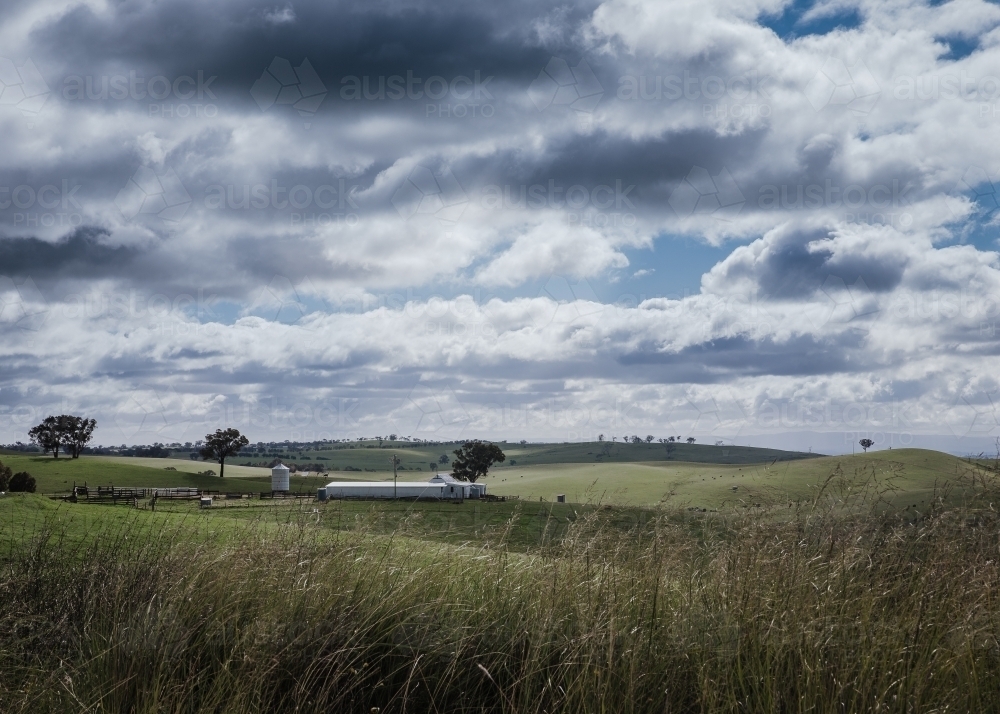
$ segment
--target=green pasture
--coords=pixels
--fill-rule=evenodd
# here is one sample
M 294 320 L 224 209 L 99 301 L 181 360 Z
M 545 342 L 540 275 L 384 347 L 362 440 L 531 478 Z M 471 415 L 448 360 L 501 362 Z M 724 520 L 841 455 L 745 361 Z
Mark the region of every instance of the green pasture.
M 207 470 L 213 470 L 217 476 L 219 472 L 219 464 L 215 462 L 197 461 L 171 458 L 157 459 L 134 457 L 116 457 L 86 456 L 80 458 L 93 459 L 99 459 L 120 464 L 133 465 L 165 469 L 171 467 L 178 471 L 193 474 L 198 474 Z M 264 478 L 270 478 L 270 469 L 259 467 L 248 467 L 239 465 L 238 459 L 227 459 L 225 467 L 225 478 L 245 478 L 249 477 Z
M 206 541 L 245 540 L 245 534 L 280 533 L 308 528 L 315 538 L 334 537 L 336 533 L 350 532 L 459 545 L 507 544 L 518 549 L 555 542 L 564 535 L 569 525 L 600 510 L 593 506 L 511 501 L 502 502 L 468 501 L 462 503 L 440 502 L 305 501 L 235 500 L 216 499 L 210 509 L 201 509 L 197 501 L 160 499 L 153 511 L 144 500 L 137 509 L 126 503 L 72 503 L 34 494 L 8 494 L 0 499 L 0 544 L 12 545 L 48 533 L 70 543 L 85 543 L 102 534 L 119 533 L 125 525 L 133 536 L 160 538 L 169 532 L 193 548 Z M 616 508 L 599 515 L 617 531 L 625 531 L 648 522 L 655 514 L 648 509 Z
M 191 471 L 210 469 L 218 473 L 218 464 L 202 462 L 185 462 L 178 460 L 91 456 L 83 456 L 77 459 L 26 454 L 0 454 L 0 461 L 15 472 L 27 471 L 35 477 L 39 494 L 69 493 L 74 485 L 137 487 L 188 487 L 225 492 L 255 492 L 270 491 L 270 471 L 265 469 L 254 469 L 261 475 L 247 475 L 244 468 L 242 476 L 238 466 L 230 475 L 231 466 L 227 464 L 225 477 L 199 475 Z M 328 483 L 330 479 L 316 476 L 291 476 L 290 483 L 292 490 L 309 490 Z
M 159 469 L 120 459 L 61 459 L 3 456 L 12 469 L 30 469 L 39 481 L 39 496 L 8 495 L 0 504 L 11 533 L 34 531 L 41 521 L 54 521 L 71 530 L 87 532 L 98 524 L 115 523 L 129 512 L 143 524 L 150 518 L 197 525 L 195 532 L 217 533 L 244 525 L 264 523 L 279 527 L 305 523 L 322 526 L 321 531 L 362 530 L 456 543 L 504 541 L 512 544 L 537 545 L 557 536 L 579 518 L 613 507 L 607 518 L 618 522 L 616 530 L 627 529 L 653 516 L 660 506 L 674 512 L 729 513 L 762 508 L 866 508 L 878 504 L 918 517 L 929 510 L 932 501 L 941 496 L 949 505 L 960 505 L 985 472 L 967 461 L 940 452 L 910 449 L 888 452 L 749 465 L 680 463 L 562 464 L 519 467 L 494 471 L 486 480 L 491 494 L 515 497 L 500 503 L 477 501 L 455 502 L 283 501 L 217 498 L 211 510 L 200 510 L 196 502 L 160 500 L 154 515 L 142 501 L 139 509 L 92 503 L 69 504 L 51 500 L 40 494 L 66 491 L 71 482 L 123 486 L 192 486 L 231 493 L 269 491 L 268 478 L 243 477 L 222 479 Z M 308 493 L 328 480 L 322 477 L 292 478 L 292 489 Z M 556 503 L 556 494 L 566 494 L 567 504 Z
M 919 508 L 939 490 L 953 500 L 961 498 L 975 470 L 969 462 L 944 453 L 918 449 L 904 449 L 864 454 L 783 461 L 760 464 L 718 464 L 658 462 L 610 464 L 561 464 L 515 467 L 494 472 L 486 480 L 489 492 L 498 495 L 517 495 L 526 500 L 555 500 L 557 494 L 565 494 L 568 502 L 585 503 L 607 503 L 633 506 L 663 504 L 680 507 L 719 509 L 760 503 L 771 505 L 833 496 L 839 487 L 850 481 L 855 489 L 866 488 L 895 504 Z
M 855 455 L 773 460 L 761 463 L 718 463 L 666 461 L 548 463 L 539 448 L 530 453 L 542 463 L 524 465 L 511 448 L 513 466 L 494 468 L 485 480 L 490 494 L 519 497 L 522 501 L 551 502 L 563 493 L 569 503 L 638 506 L 668 505 L 672 507 L 716 509 L 809 502 L 818 498 L 835 498 L 840 488 L 864 489 L 894 505 L 921 509 L 937 494 L 959 503 L 977 470 L 970 462 L 944 453 L 918 449 L 904 449 Z M 39 494 L 68 493 L 74 484 L 133 487 L 194 487 L 205 490 L 248 493 L 271 490 L 268 470 L 227 465 L 225 478 L 192 473 L 219 465 L 192 461 L 112 457 L 83 457 L 76 459 L 4 454 L 0 460 L 15 471 L 27 470 L 36 478 Z M 389 471 L 375 473 L 332 471 L 327 475 L 291 476 L 292 491 L 311 491 L 333 480 L 385 480 L 391 478 Z M 427 479 L 428 472 L 399 471 L 400 481 Z

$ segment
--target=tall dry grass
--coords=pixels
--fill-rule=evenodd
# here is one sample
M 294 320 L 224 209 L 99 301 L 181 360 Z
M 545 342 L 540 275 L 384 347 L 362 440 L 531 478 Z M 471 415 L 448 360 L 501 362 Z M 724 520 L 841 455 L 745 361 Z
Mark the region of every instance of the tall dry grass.
M 575 524 L 559 542 L 519 553 L 504 548 L 502 538 L 486 547 L 458 547 L 356 531 L 332 533 L 309 526 L 307 517 L 296 527 L 245 526 L 227 545 L 189 543 L 182 530 L 155 534 L 128 524 L 72 547 L 50 533 L 37 533 L 30 546 L 7 555 L 0 581 L 0 710 L 7 712 L 467 712 L 972 712 L 1000 710 L 1000 582 L 1000 531 L 994 475 L 985 469 L 965 505 L 945 508 L 943 495 L 924 512 L 887 510 L 872 481 L 834 474 L 812 504 L 754 509 L 728 515 L 657 511 L 641 524 L 622 524 L 617 511 L 601 509 Z

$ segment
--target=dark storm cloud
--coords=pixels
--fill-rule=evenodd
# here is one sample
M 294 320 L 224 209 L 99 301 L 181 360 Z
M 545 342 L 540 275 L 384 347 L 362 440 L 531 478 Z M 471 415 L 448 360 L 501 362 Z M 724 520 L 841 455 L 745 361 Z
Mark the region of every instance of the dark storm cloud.
M 380 273 L 376 270 L 357 263 L 342 261 L 326 256 L 323 244 L 314 239 L 289 237 L 277 240 L 259 240 L 237 239 L 228 246 L 229 258 L 233 266 L 254 280 L 261 281 L 263 286 L 276 275 L 294 276 L 298 280 L 305 278 L 322 278 L 327 280 L 356 279 L 360 274 L 376 278 Z
M 825 286 L 832 277 L 852 286 L 860 279 L 867 289 L 875 293 L 888 292 L 901 283 L 909 261 L 907 256 L 901 253 L 874 255 L 869 251 L 852 252 L 837 248 L 832 230 L 825 229 L 803 229 L 787 228 L 776 231 L 763 240 L 763 246 L 757 255 L 748 248 L 740 249 L 713 269 L 708 279 L 710 283 L 721 288 L 738 280 L 748 280 L 755 284 L 761 296 L 777 300 L 788 300 L 813 296 Z
M 599 193 L 600 201 L 615 201 L 615 208 L 642 211 L 654 219 L 672 214 L 667 202 L 675 186 L 697 165 L 705 165 L 715 173 L 728 161 L 752 155 L 756 137 L 718 137 L 700 130 L 667 136 L 635 139 L 598 131 L 587 136 L 569 132 L 554 136 L 545 150 L 507 148 L 485 155 L 465 156 L 445 162 L 441 157 L 422 159 L 421 165 L 451 172 L 472 200 L 488 205 L 490 193 L 498 188 L 514 202 L 531 186 L 544 186 L 547 199 L 539 207 L 551 208 L 565 204 L 566 189 L 577 184 L 590 191 L 601 185 L 610 187 L 618 193 Z M 339 202 L 336 210 L 374 215 L 381 213 L 396 214 L 390 198 L 399 185 L 391 184 L 373 193 L 376 179 L 398 156 L 413 148 L 400 138 L 397 146 L 384 142 L 379 149 L 384 154 L 368 166 L 303 167 L 292 169 L 262 165 L 248 173 L 245 168 L 202 167 L 202 175 L 185 182 L 198 208 L 209 205 L 211 197 L 226 194 L 222 207 L 217 199 L 212 206 L 237 220 L 258 220 L 260 211 L 234 209 L 233 203 L 247 202 L 253 184 L 308 187 L 333 186 L 327 197 Z M 202 136 L 175 149 L 175 153 L 220 153 L 231 139 L 215 134 L 213 140 Z M 549 200 L 549 182 L 555 187 L 556 196 Z
M 858 345 L 855 335 L 835 336 L 825 339 L 805 335 L 778 343 L 771 339 L 753 340 L 742 337 L 724 338 L 686 348 L 677 352 L 648 351 L 634 352 L 621 356 L 619 362 L 625 366 L 660 365 L 664 368 L 660 373 L 661 379 L 672 383 L 709 383 L 729 381 L 735 376 L 781 375 L 798 376 L 826 374 L 857 369 L 845 347 Z
M 59 242 L 51 243 L 35 238 L 0 238 L 0 272 L 11 277 L 29 277 L 35 280 L 42 280 L 51 278 L 84 279 L 126 275 L 139 253 L 136 249 L 120 246 L 107 246 L 100 242 L 101 237 L 109 234 L 106 230 L 92 227 L 81 227 Z
M 752 155 L 760 135 L 754 131 L 742 136 L 720 137 L 708 131 L 699 129 L 651 137 L 635 138 L 598 131 L 591 134 L 568 133 L 553 136 L 545 152 L 525 149 L 504 151 L 485 158 L 475 157 L 453 164 L 453 171 L 472 188 L 479 190 L 488 185 L 512 186 L 516 193 L 520 186 L 547 185 L 550 180 L 564 189 L 574 184 L 589 188 L 621 182 L 623 187 L 634 186 L 626 197 L 640 208 L 659 214 L 671 211 L 667 203 L 673 190 L 688 174 L 695 165 L 705 166 L 714 174 L 728 163 L 745 160 Z
M 804 240 L 788 241 L 768 251 L 766 260 L 757 262 L 754 267 L 758 284 L 767 292 L 767 296 L 776 299 L 800 297 L 810 295 L 823 283 L 818 279 L 822 269 L 829 259 L 830 253 L 824 250 L 809 250 L 805 242 L 822 236 L 806 236 Z
M 907 268 L 908 257 L 901 255 L 880 256 L 876 257 L 846 252 L 839 255 L 833 255 L 823 266 L 830 274 L 838 277 L 850 285 L 859 280 L 863 281 L 867 288 L 873 292 L 880 293 L 890 292 L 901 283 Z
M 571 5 L 532 2 L 471 4 L 463 2 L 364 3 L 331 3 L 315 1 L 284 5 L 267 2 L 181 2 L 115 6 L 99 16 L 85 6 L 77 6 L 57 21 L 35 29 L 32 40 L 40 47 L 47 48 L 53 61 L 61 60 L 64 72 L 75 73 L 127 68 L 173 76 L 187 75 L 198 68 L 217 77 L 211 88 L 225 93 L 233 91 L 249 103 L 248 89 L 276 55 L 297 63 L 306 56 L 332 91 L 340 90 L 335 81 L 344 76 L 405 74 L 410 69 L 417 76 L 468 74 L 472 68 L 497 76 L 497 85 L 507 78 L 530 79 L 549 58 L 551 51 L 541 48 L 532 24 L 554 14 L 565 28 L 577 27 L 597 4 L 592 2 Z M 569 42 L 573 29 L 567 29 L 563 42 Z M 549 43 L 560 39 L 549 36 Z
M 126 141 L 115 145 L 104 145 L 99 153 L 82 151 L 60 153 L 58 157 L 29 154 L 7 157 L 0 169 L 0 226 L 7 226 L 7 231 L 0 227 L 0 232 L 9 235 L 15 231 L 21 236 L 31 227 L 52 227 L 67 235 L 74 229 L 92 230 L 81 225 L 90 221 L 91 216 L 113 200 L 117 193 L 125 184 L 134 170 L 135 154 Z
M 188 351 L 184 356 L 178 351 L 162 357 L 147 354 L 123 356 L 105 356 L 96 367 L 95 376 L 110 376 L 117 379 L 140 380 L 163 374 L 164 367 L 184 363 L 183 375 L 185 383 L 189 386 L 199 385 L 224 392 L 237 387 L 274 383 L 275 375 L 272 367 L 252 362 L 238 365 L 211 363 L 206 366 L 199 366 L 199 361 L 226 354 L 205 350 Z M 358 350 L 341 361 L 308 365 L 290 364 L 285 367 L 279 381 L 282 390 L 296 389 L 321 389 L 330 387 L 332 378 L 341 378 L 346 375 L 365 381 L 362 375 L 364 368 L 375 362 L 382 356 L 373 351 Z

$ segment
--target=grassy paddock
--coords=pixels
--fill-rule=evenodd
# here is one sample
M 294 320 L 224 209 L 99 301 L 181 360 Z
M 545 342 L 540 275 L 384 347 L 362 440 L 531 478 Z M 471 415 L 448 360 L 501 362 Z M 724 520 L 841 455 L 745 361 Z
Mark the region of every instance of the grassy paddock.
M 101 457 L 82 456 L 78 459 L 64 458 L 55 459 L 49 456 L 17 454 L 1 454 L 0 461 L 14 471 L 27 471 L 36 477 L 38 493 L 69 493 L 74 483 L 78 485 L 136 487 L 187 487 L 226 492 L 258 492 L 270 490 L 270 471 L 226 466 L 225 477 L 199 475 L 196 471 L 212 470 L 218 475 L 219 464 L 210 462 L 186 462 L 168 459 Z M 293 476 L 289 482 L 293 490 L 309 491 L 330 482 L 330 478 Z
M 592 465 L 630 464 L 638 462 L 721 464 L 759 464 L 813 458 L 815 454 L 748 447 L 722 446 L 683 443 L 671 445 L 670 452 L 661 444 L 591 443 L 556 444 L 502 444 L 508 460 L 494 468 L 499 473 L 518 466 L 540 467 L 563 464 Z M 0 450 L 0 460 L 17 464 L 16 470 L 28 470 L 44 480 L 45 492 L 57 491 L 72 485 L 72 480 L 106 483 L 111 477 L 125 485 L 124 480 L 152 476 L 148 469 L 162 472 L 167 466 L 177 470 L 166 475 L 176 482 L 164 485 L 187 485 L 198 482 L 199 473 L 208 469 L 219 472 L 218 463 L 188 459 L 188 452 L 173 452 L 173 458 L 150 458 L 107 456 L 85 456 L 75 460 L 65 456 L 55 459 L 50 456 Z M 442 454 L 450 460 L 458 443 L 417 446 L 411 443 L 385 442 L 380 449 L 372 441 L 361 444 L 341 444 L 334 448 L 311 451 L 280 451 L 280 458 L 287 463 L 322 464 L 330 474 L 330 480 L 387 479 L 392 473 L 390 457 L 393 453 L 400 458 L 400 477 L 409 480 L 425 480 L 433 472 L 450 470 L 450 465 L 438 462 Z M 232 457 L 226 462 L 226 478 L 267 479 L 271 473 L 267 468 L 245 466 L 241 464 L 268 462 L 277 457 L 277 451 L 263 455 Z
M 594 507 L 566 520 L 559 532 L 526 547 L 510 548 L 518 514 L 459 545 L 425 539 L 401 521 L 391 528 L 360 512 L 333 528 L 321 507 L 272 507 L 263 518 L 247 518 L 252 509 L 227 508 L 214 512 L 157 512 L 51 504 L 30 496 L 0 502 L 10 512 L 32 510 L 1 550 L 0 709 L 5 712 L 91 711 L 342 712 L 855 712 L 996 711 L 1000 706 L 1000 564 L 996 474 L 982 470 L 959 507 L 938 493 L 921 513 L 894 508 L 871 476 L 831 474 L 813 500 L 785 510 L 761 508 L 718 514 L 646 508 L 642 519 L 621 518 L 618 508 Z M 109 513 L 108 520 L 80 529 L 72 519 L 79 513 Z
M 838 471 L 852 474 L 862 471 L 900 506 L 923 508 L 933 493 L 949 484 L 959 487 L 948 492 L 950 496 L 961 497 L 963 484 L 968 484 L 977 467 L 974 463 L 941 452 L 919 449 L 898 449 L 863 454 L 750 464 L 714 464 L 683 462 L 656 462 L 613 464 L 553 464 L 513 468 L 492 473 L 486 481 L 490 492 L 501 495 L 518 494 L 523 498 L 553 500 L 556 493 L 565 493 L 570 501 L 610 503 L 635 506 L 665 504 L 681 507 L 722 508 L 755 503 L 777 504 L 811 500 L 822 487 L 828 475 Z
M 519 496 L 524 500 L 554 501 L 557 493 L 566 494 L 570 502 L 611 504 L 637 507 L 656 505 L 723 509 L 745 504 L 771 504 L 810 501 L 830 473 L 839 469 L 849 472 L 865 469 L 892 493 L 895 505 L 924 510 L 934 492 L 949 483 L 962 485 L 975 470 L 976 464 L 939 452 L 916 449 L 901 449 L 849 456 L 821 457 L 761 463 L 707 463 L 676 461 L 652 461 L 623 463 L 547 463 L 494 469 L 485 481 L 491 494 Z M 28 470 L 37 480 L 39 493 L 68 493 L 74 482 L 79 484 L 148 487 L 187 486 L 226 492 L 257 492 L 270 490 L 270 476 L 245 467 L 226 468 L 227 477 L 201 476 L 180 469 L 218 469 L 218 464 L 162 459 L 132 459 L 112 457 L 83 457 L 77 460 L 26 455 L 0 455 L 0 459 L 15 471 Z M 326 476 L 291 476 L 291 489 L 308 492 L 333 480 L 379 480 L 391 478 L 391 473 L 358 473 L 335 471 Z M 400 480 L 426 480 L 428 472 L 400 472 Z M 640 457 L 643 450 L 655 451 L 651 445 L 626 445 Z M 569 458 L 583 454 L 584 445 L 564 455 Z M 960 501 L 964 493 L 960 487 L 949 494 Z M 534 459 L 548 453 L 536 446 Z M 359 452 L 372 453 L 377 449 L 355 449 Z M 735 451 L 726 457 L 740 456 Z

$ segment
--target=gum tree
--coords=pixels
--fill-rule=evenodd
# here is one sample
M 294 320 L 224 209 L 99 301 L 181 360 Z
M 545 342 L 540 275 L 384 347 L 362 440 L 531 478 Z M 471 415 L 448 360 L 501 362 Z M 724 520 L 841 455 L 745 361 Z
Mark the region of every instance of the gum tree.
M 205 438 L 205 446 L 200 450 L 200 454 L 203 459 L 217 461 L 220 465 L 220 478 L 224 478 L 224 463 L 227 458 L 239 453 L 240 449 L 249 444 L 249 440 L 234 428 L 219 429 L 213 434 L 207 434 Z
M 41 447 L 45 453 L 51 452 L 57 459 L 61 447 L 74 458 L 78 458 L 84 447 L 91 441 L 93 433 L 97 426 L 96 420 L 72 415 L 62 415 L 47 417 L 28 432 L 31 442 Z
M 28 433 L 31 443 L 35 444 L 42 448 L 44 453 L 52 453 L 54 458 L 58 459 L 59 451 L 70 429 L 69 417 L 63 416 L 48 416 L 42 422 L 31 429 Z
M 456 479 L 475 483 L 478 479 L 486 476 L 490 467 L 495 463 L 505 462 L 505 453 L 495 444 L 479 440 L 471 440 L 463 443 L 461 447 L 453 452 L 456 457 L 452 463 L 452 474 Z
M 96 420 L 73 416 L 65 416 L 58 419 L 65 419 L 66 430 L 63 436 L 63 445 L 74 459 L 79 458 L 83 448 L 91 441 L 97 425 Z

